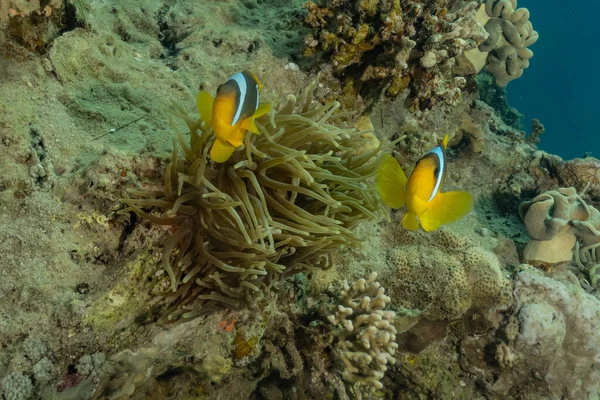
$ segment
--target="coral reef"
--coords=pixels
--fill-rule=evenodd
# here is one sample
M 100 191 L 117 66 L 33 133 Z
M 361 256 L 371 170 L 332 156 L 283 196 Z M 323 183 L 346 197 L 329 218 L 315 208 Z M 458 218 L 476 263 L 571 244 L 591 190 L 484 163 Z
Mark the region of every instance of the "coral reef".
M 549 268 L 562 264 L 571 262 L 576 242 L 581 246 L 580 254 L 584 254 L 600 245 L 600 232 L 598 228 L 600 224 L 600 212 L 586 203 L 580 196 L 575 189 L 576 188 L 561 188 L 543 193 L 528 201 L 521 204 L 519 212 L 532 239 L 526 246 L 523 253 L 523 258 L 526 263 Z
M 599 163 L 594 157 L 566 161 L 536 149 L 538 124 L 528 139 L 519 130 L 519 114 L 503 103 L 505 91 L 488 71 L 478 75 L 479 95 L 467 76 L 477 69 L 463 55 L 479 52 L 478 66 L 506 51 L 508 63 L 495 63 L 505 80 L 511 67 L 527 65 L 509 30 L 531 27 L 513 1 L 491 1 L 487 7 L 512 11 L 496 25 L 497 44 L 487 55 L 477 47 L 494 38 L 477 20 L 486 9 L 468 1 L 325 0 L 309 6 L 308 24 L 301 28 L 306 13 L 299 0 L 232 0 L 223 2 L 119 0 L 92 1 L 0 0 L 0 158 L 6 167 L 0 179 L 0 399 L 64 399 L 119 398 L 158 400 L 171 398 L 304 399 L 396 398 L 419 399 L 595 399 L 599 392 L 597 375 L 600 268 L 595 219 L 600 198 Z M 476 199 L 475 211 L 445 232 L 407 234 L 398 228 L 402 213 L 394 211 L 386 225 L 370 181 L 380 149 L 395 141 L 395 156 L 403 165 L 410 166 L 447 133 L 449 137 L 447 187 L 467 189 Z M 266 86 L 283 95 L 274 113 L 258 121 L 264 134 L 250 138 L 226 165 L 214 165 L 205 155 L 213 137 L 192 114 L 194 93 L 214 90 L 225 78 L 242 69 L 254 70 Z M 537 227 L 546 233 L 565 220 L 575 231 L 574 259 L 547 272 L 520 265 L 519 252 L 530 238 L 517 214 L 519 203 L 571 185 L 578 192 L 566 209 L 591 211 L 587 221 L 558 216 L 565 193 L 538 199 L 524 214 L 537 210 Z M 172 98 L 184 105 L 172 127 L 180 129 L 173 155 L 168 116 Z M 364 281 L 364 293 L 348 284 L 341 299 L 337 287 L 344 278 L 350 281 L 378 272 Z M 328 78 L 314 88 L 305 67 L 308 60 Z M 310 28 L 313 35 L 306 51 L 315 57 L 303 59 L 298 48 Z M 119 200 L 127 188 L 135 188 L 125 217 Z M 359 120 L 357 113 L 370 106 L 373 112 Z M 310 102 L 313 87 L 317 99 L 341 101 Z M 285 97 L 310 85 L 301 96 Z M 397 100 L 378 102 L 381 93 Z
M 487 70 L 493 74 L 498 85 L 503 86 L 509 82 L 522 76 L 524 68 L 528 68 L 533 53 L 528 47 L 532 45 L 537 41 L 539 36 L 537 32 L 533 30 L 529 17 L 529 11 L 525 8 L 517 8 L 517 0 L 489 0 L 480 6 L 477 16 L 478 20 L 485 28 L 488 34 L 487 39 L 476 48 L 466 52 L 465 57 L 472 63 L 475 73 L 486 65 Z
M 315 105 L 311 96 L 317 84 L 315 80 L 298 99 L 291 95 L 285 104 L 277 105 L 275 114 L 260 119 L 262 135 L 244 140 L 245 150 L 236 152 L 227 164 L 208 163 L 207 153 L 214 139 L 211 128 L 203 130 L 201 122 L 185 117 L 191 136 L 190 144 L 185 143 L 183 136 L 178 133 L 178 140 L 186 159 L 180 164 L 175 141 L 171 161 L 166 170 L 163 190 L 158 191 L 136 190 L 130 191 L 138 198 L 122 200 L 129 206 L 122 213 L 132 211 L 158 224 L 175 226 L 175 231 L 164 248 L 162 266 L 168 273 L 170 293 L 164 293 L 171 306 L 166 319 L 195 317 L 223 307 L 238 310 L 255 301 L 282 276 L 288 276 L 298 272 L 331 267 L 331 254 L 343 245 L 357 245 L 360 241 L 352 232 L 352 228 L 362 221 L 379 216 L 381 206 L 374 191 L 363 182 L 374 173 L 376 163 L 372 163 L 380 147 L 359 156 L 354 156 L 356 149 L 369 144 L 370 140 L 357 130 L 337 128 L 327 122 L 339 104 Z M 145 212 L 140 208 L 149 206 L 164 209 L 163 217 Z
M 395 342 L 396 336 L 396 330 L 393 324 L 397 315 L 392 311 L 384 311 L 392 299 L 384 294 L 385 290 L 377 280 L 377 273 L 373 272 L 365 279 L 359 279 L 350 285 L 344 280 L 343 289 L 340 293 L 341 301 L 333 315 L 328 316 L 329 322 L 335 325 L 342 325 L 344 330 L 338 337 L 338 345 L 340 349 L 340 355 L 345 367 L 343 374 L 343 378 L 356 386 L 367 386 L 373 390 L 382 388 L 381 379 L 387 370 L 387 365 L 395 363 L 394 355 L 398 346 Z
M 348 97 L 360 94 L 368 103 L 379 98 L 381 92 L 392 98 L 397 97 L 405 88 L 410 87 L 412 108 L 427 108 L 441 102 L 454 105 L 467 81 L 461 76 L 452 77 L 456 61 L 455 57 L 483 42 L 487 36 L 485 31 L 475 18 L 476 2 L 459 1 L 451 3 L 446 1 L 435 3 L 424 1 L 407 2 L 391 1 L 337 1 L 323 1 L 318 4 L 310 2 L 305 5 L 309 12 L 305 22 L 314 30 L 306 39 L 305 56 L 330 56 L 333 75 L 339 78 L 340 86 L 336 96 Z

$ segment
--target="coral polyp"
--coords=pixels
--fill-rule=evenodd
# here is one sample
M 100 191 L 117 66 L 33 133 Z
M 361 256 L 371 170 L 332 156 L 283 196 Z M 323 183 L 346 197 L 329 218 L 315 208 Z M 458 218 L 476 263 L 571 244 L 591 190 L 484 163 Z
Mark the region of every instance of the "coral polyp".
M 243 147 L 226 162 L 221 164 L 210 162 L 208 153 L 214 139 L 212 128 L 205 129 L 202 120 L 191 119 L 182 113 L 190 132 L 189 144 L 178 131 L 170 165 L 166 167 L 163 191 L 129 191 L 135 197 L 122 200 L 128 206 L 122 213 L 132 211 L 158 224 L 175 226 L 175 231 L 164 246 L 162 266 L 170 276 L 170 291 L 164 294 L 170 306 L 164 320 L 193 318 L 221 308 L 239 310 L 258 298 L 282 277 L 305 271 L 331 268 L 331 255 L 343 245 L 357 246 L 361 240 L 351 231 L 360 221 L 379 217 L 381 207 L 375 192 L 365 181 L 374 174 L 380 146 L 371 149 L 369 135 L 356 130 L 337 127 L 330 122 L 339 106 L 337 102 L 321 105 L 311 101 L 316 81 L 298 97 L 289 95 L 285 104 L 277 104 L 276 111 L 257 120 L 262 135 L 246 135 Z M 179 159 L 178 146 L 183 152 L 185 158 Z M 371 150 L 365 152 L 360 151 L 366 146 Z M 144 211 L 148 206 L 155 211 Z

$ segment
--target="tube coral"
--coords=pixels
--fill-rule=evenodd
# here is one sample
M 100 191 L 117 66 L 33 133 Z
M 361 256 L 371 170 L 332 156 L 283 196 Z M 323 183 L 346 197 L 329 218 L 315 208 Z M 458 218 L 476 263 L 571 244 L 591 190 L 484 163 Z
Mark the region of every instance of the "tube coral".
M 337 127 L 331 124 L 340 103 L 316 104 L 312 99 L 317 80 L 298 97 L 289 94 L 287 102 L 276 105 L 273 112 L 256 120 L 262 135 L 246 135 L 243 146 L 225 163 L 217 164 L 209 160 L 208 153 L 214 139 L 212 128 L 205 129 L 203 121 L 189 118 L 180 110 L 179 116 L 185 120 L 190 132 L 189 144 L 178 131 L 170 163 L 166 169 L 163 189 L 159 191 L 129 191 L 135 198 L 122 199 L 127 206 L 121 213 L 133 212 L 158 224 L 177 227 L 164 247 L 162 265 L 170 277 L 170 293 L 164 293 L 169 307 L 162 321 L 193 318 L 220 309 L 239 310 L 257 299 L 281 278 L 300 272 L 332 267 L 331 255 L 343 245 L 359 245 L 360 239 L 351 231 L 359 222 L 376 217 L 383 211 L 376 192 L 364 182 L 375 173 L 380 146 L 365 153 L 361 148 L 369 145 L 365 132 Z M 185 158 L 179 159 L 178 146 L 183 152 Z M 152 208 L 155 212 L 147 212 L 142 208 Z

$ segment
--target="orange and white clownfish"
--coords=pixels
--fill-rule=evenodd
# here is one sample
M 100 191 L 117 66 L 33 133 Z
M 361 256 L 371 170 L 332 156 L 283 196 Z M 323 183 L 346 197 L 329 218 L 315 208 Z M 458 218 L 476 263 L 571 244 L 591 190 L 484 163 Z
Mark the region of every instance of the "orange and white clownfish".
M 237 147 L 241 146 L 247 131 L 259 134 L 261 133 L 253 120 L 268 113 L 271 109 L 270 103 L 260 104 L 260 92 L 263 86 L 255 74 L 244 70 L 233 75 L 223 84 L 218 87 L 216 98 L 212 97 L 207 91 L 202 91 L 198 94 L 196 104 L 201 117 L 205 123 L 205 127 L 212 125 L 216 137 L 210 151 L 211 158 L 216 162 L 221 163 L 227 161 Z
M 409 179 L 405 174 L 398 162 L 391 154 L 383 157 L 376 179 L 377 189 L 384 203 L 393 208 L 401 208 L 406 204 L 407 210 L 402 222 L 403 227 L 409 230 L 417 230 L 420 224 L 425 231 L 435 231 L 442 225 L 457 221 L 469 213 L 473 206 L 473 197 L 465 191 L 441 192 L 447 169 L 445 154 L 448 142 L 448 135 L 446 135 L 441 145 L 437 146 L 425 154 L 417 163 Z

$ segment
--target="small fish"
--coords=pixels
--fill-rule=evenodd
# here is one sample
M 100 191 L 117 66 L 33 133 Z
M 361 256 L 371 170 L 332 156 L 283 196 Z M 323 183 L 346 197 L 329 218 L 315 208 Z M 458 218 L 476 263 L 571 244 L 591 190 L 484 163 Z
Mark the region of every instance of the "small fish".
M 247 70 L 233 75 L 223 84 L 218 87 L 215 99 L 207 92 L 202 90 L 197 97 L 197 107 L 202 118 L 205 122 L 207 127 L 212 124 L 216 138 L 210 150 L 210 156 L 216 162 L 221 163 L 227 161 L 235 149 L 242 145 L 244 137 L 248 131 L 258 134 L 261 133 L 253 120 L 270 112 L 271 108 L 270 103 L 259 104 L 259 94 L 263 86 L 255 75 Z
M 437 230 L 442 225 L 457 221 L 469 213 L 473 206 L 473 198 L 469 193 L 462 191 L 457 191 L 441 193 L 447 168 L 445 154 L 448 142 L 448 134 L 440 145 L 427 152 L 417 163 L 409 179 L 395 158 L 391 155 L 385 156 L 381 163 L 376 180 L 378 191 L 384 203 L 393 208 L 400 208 L 407 204 L 407 210 L 402 222 L 403 227 L 409 230 L 417 230 L 420 224 L 426 232 Z

